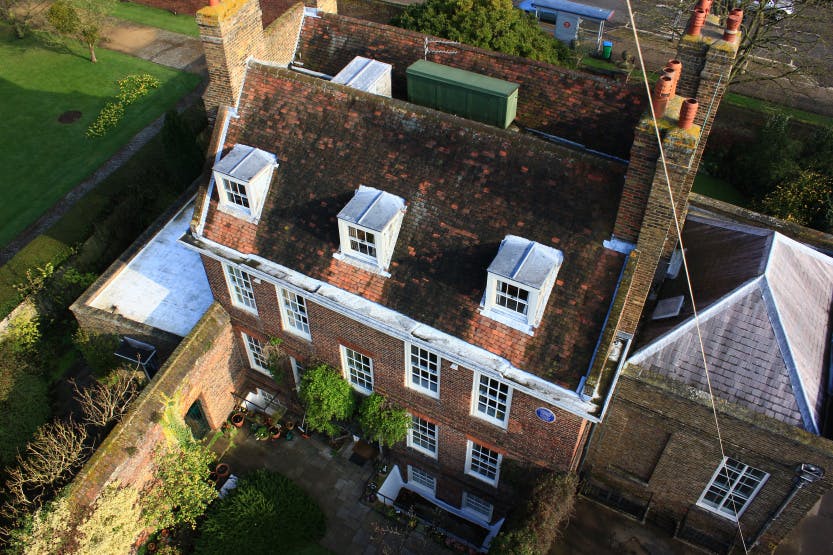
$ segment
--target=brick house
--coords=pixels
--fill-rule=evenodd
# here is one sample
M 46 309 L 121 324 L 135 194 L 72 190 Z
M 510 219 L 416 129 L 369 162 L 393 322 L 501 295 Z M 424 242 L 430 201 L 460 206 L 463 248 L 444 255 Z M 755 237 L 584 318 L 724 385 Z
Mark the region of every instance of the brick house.
M 638 347 L 622 371 L 604 422 L 594 434 L 583 469 L 587 478 L 586 493 L 637 517 L 660 525 L 679 538 L 720 553 L 744 545 L 749 549 L 776 545 L 832 485 L 829 472 L 833 464 L 833 443 L 821 434 L 828 434 L 830 310 L 833 296 L 833 259 L 779 233 L 702 213 L 688 218 L 683 236 L 697 304 L 717 416 L 713 414 L 690 301 L 683 275 L 667 279 L 658 291 L 657 309 L 647 313 L 638 338 Z M 718 418 L 725 450 L 719 448 L 715 423 Z
M 432 51 L 432 37 L 332 14 L 333 4 L 295 5 L 264 29 L 257 1 L 241 0 L 203 8 L 197 14 L 211 79 L 204 101 L 215 122 L 213 170 L 197 198 L 192 227 L 180 241 L 201 256 L 213 294 L 230 316 L 237 342 L 251 369 L 245 390 L 292 405 L 303 368 L 322 361 L 338 369 L 361 396 L 376 391 L 406 408 L 413 417 L 407 442 L 394 450 L 395 479 L 386 491 L 408 488 L 441 507 L 487 529 L 487 544 L 511 506 L 513 488 L 500 476 L 507 463 L 562 471 L 577 470 L 590 429 L 601 420 L 610 389 L 626 356 L 657 270 L 673 249 L 673 218 L 652 121 L 643 117 L 646 103 L 637 85 L 456 44 L 452 53 Z M 657 88 L 654 100 L 662 118 L 661 135 L 681 216 L 734 54 L 734 44 L 698 26 L 679 44 L 683 69 L 662 79 L 677 87 Z M 516 119 L 508 131 L 407 102 L 405 68 L 421 58 L 520 85 Z M 359 55 L 390 66 L 390 97 L 359 91 L 332 78 Z M 271 338 L 279 338 L 288 360 L 278 384 L 270 377 L 263 354 Z M 707 98 L 713 106 L 696 114 L 683 97 Z

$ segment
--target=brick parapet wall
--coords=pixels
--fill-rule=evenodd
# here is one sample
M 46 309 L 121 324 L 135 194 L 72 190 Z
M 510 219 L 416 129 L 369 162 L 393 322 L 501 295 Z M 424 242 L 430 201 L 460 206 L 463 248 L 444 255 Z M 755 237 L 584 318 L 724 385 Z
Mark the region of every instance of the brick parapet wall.
M 304 18 L 304 3 L 296 2 L 290 6 L 264 30 L 265 55 L 269 61 L 283 65 L 288 65 L 293 59 L 297 47 L 300 31 Z
M 394 18 L 401 14 L 406 6 L 400 3 L 390 2 L 383 0 L 337 0 L 338 8 L 337 13 L 345 16 L 374 22 L 382 24 L 387 24 Z
M 735 524 L 695 505 L 722 460 L 708 398 L 695 393 L 685 386 L 646 374 L 639 378 L 639 368 L 630 368 L 622 376 L 606 419 L 595 435 L 584 468 L 592 482 L 608 488 L 650 507 L 649 512 L 672 517 L 683 525 L 706 533 L 722 541 L 731 541 L 736 531 Z M 761 552 L 770 544 L 778 543 L 833 485 L 833 445 L 829 440 L 721 401 L 719 405 L 719 417 L 726 455 L 770 474 L 769 478 L 741 518 L 744 535 L 748 540 L 757 532 L 791 490 L 797 464 L 806 462 L 818 465 L 828 471 L 824 479 L 801 490 L 761 540 Z
M 125 417 L 110 433 L 72 483 L 71 494 L 74 503 L 85 505 L 91 503 L 106 484 L 115 480 L 141 489 L 151 477 L 153 452 L 164 440 L 159 418 L 163 410 L 164 399 L 179 396 L 181 417 L 196 400 L 200 400 L 208 422 L 212 428 L 218 428 L 236 404 L 231 392 L 237 390 L 245 374 L 234 339 L 229 316 L 216 302 L 209 309 L 190 334 L 186 337 L 134 403 Z
M 474 373 L 462 367 L 455 368 L 447 361 L 443 361 L 440 373 L 440 399 L 434 399 L 405 386 L 405 347 L 402 341 L 307 300 L 312 342 L 282 330 L 280 310 L 275 286 L 265 281 L 254 285 L 254 293 L 258 309 L 258 316 L 232 306 L 221 262 L 204 257 L 204 265 L 216 300 L 227 307 L 237 328 L 262 341 L 275 336 L 283 340 L 282 349 L 305 365 L 316 362 L 324 362 L 338 369 L 342 369 L 339 345 L 346 345 L 373 358 L 375 390 L 412 411 L 427 416 L 442 428 L 455 431 L 454 449 L 462 449 L 465 458 L 465 434 L 502 448 L 508 457 L 557 470 L 570 470 L 575 468 L 581 447 L 579 440 L 587 423 L 581 418 L 514 389 L 508 427 L 504 429 L 470 415 Z M 453 450 L 441 454 L 441 463 L 446 467 L 446 456 L 450 466 L 462 471 L 463 465 Z M 556 423 L 545 424 L 534 413 L 541 406 L 551 409 L 556 416 Z M 293 384 L 291 374 L 287 371 L 285 384 Z M 284 387 L 283 392 L 288 392 L 293 388 Z
M 627 156 L 633 138 L 632 130 L 645 106 L 643 93 L 637 85 L 629 85 L 607 78 L 461 44 L 442 48 L 455 50 L 457 54 L 430 54 L 429 60 L 520 84 L 517 124 L 576 141 L 596 150 L 622 157 Z M 406 98 L 405 70 L 416 60 L 423 59 L 426 35 L 389 26 L 326 13 L 322 18 L 307 18 L 301 36 L 300 61 L 308 68 L 334 75 L 358 55 L 373 58 L 393 65 L 393 93 L 398 98 Z

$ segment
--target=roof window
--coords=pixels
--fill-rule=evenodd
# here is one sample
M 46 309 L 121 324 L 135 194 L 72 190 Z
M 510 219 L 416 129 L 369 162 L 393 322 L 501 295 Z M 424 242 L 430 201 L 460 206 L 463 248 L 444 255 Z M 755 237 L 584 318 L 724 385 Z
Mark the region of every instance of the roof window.
M 391 260 L 406 208 L 404 199 L 386 192 L 361 185 L 353 197 L 338 215 L 338 221 L 340 240 L 340 249 L 334 256 L 339 259 L 371 271 L 386 275 Z
M 561 251 L 520 237 L 509 235 L 502 241 L 497 254 L 487 271 L 487 285 L 481 309 L 482 314 L 531 335 L 540 322 L 563 258 Z
M 275 155 L 250 146 L 237 144 L 213 168 L 215 180 L 219 194 L 219 210 L 255 223 L 259 221 L 262 209 L 274 170 L 278 165 Z

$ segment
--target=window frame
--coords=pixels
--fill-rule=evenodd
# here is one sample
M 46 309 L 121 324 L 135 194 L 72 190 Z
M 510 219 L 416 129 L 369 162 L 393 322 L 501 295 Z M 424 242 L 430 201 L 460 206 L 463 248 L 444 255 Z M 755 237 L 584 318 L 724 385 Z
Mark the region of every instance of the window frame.
M 476 495 L 464 490 L 462 495 L 461 510 L 474 517 L 487 523 L 491 523 L 492 518 L 494 514 L 494 504 L 487 501 Z M 488 513 L 481 512 L 473 508 L 469 502 L 472 498 L 477 500 L 474 504 L 488 505 L 489 509 Z
M 248 187 L 248 183 L 232 178 L 224 174 L 218 172 L 217 176 L 221 184 L 219 188 L 222 191 L 225 198 L 225 203 L 230 209 L 242 212 L 249 216 L 252 216 L 252 205 L 253 201 Z M 243 189 L 243 195 L 238 191 L 230 191 L 229 184 Z M 234 196 L 239 196 L 245 201 L 246 205 L 238 203 L 233 200 Z
M 366 395 L 373 394 L 374 388 L 373 358 L 371 357 L 344 345 L 340 345 L 341 360 L 343 376 L 354 389 L 360 393 Z M 351 367 L 349 364 L 351 358 L 348 353 L 348 351 L 368 360 L 369 364 L 370 388 L 369 390 L 363 386 L 353 381 L 350 373 Z
M 378 263 L 379 245 L 378 240 L 379 232 L 354 224 L 346 223 L 347 231 L 346 244 L 351 255 Z M 364 246 L 368 251 L 372 250 L 373 254 L 366 253 L 361 250 L 353 247 L 354 242 L 360 246 Z M 364 239 L 360 238 L 358 234 L 364 234 Z M 373 239 L 367 240 L 368 236 Z
M 242 337 L 246 351 L 250 366 L 254 370 L 271 377 L 272 374 L 268 367 L 268 361 L 263 352 L 265 344 L 256 338 L 242 331 L 241 330 Z M 267 363 L 267 366 L 260 366 L 259 359 Z M 254 351 L 252 343 L 254 343 L 256 348 L 259 352 Z
M 237 308 L 256 315 L 258 314 L 257 304 L 254 289 L 254 278 L 249 272 L 227 262 L 223 262 L 224 274 L 232 305 Z M 251 298 L 251 306 L 244 300 L 239 300 L 247 298 L 241 292 L 247 292 Z M 238 285 L 237 280 L 241 280 L 242 284 Z M 236 289 L 240 287 L 240 292 Z M 240 276 L 236 275 L 238 272 Z
M 764 471 L 727 456 L 725 456 L 711 477 L 708 483 L 703 490 L 696 504 L 700 507 L 718 516 L 737 522 L 755 498 L 769 478 L 770 474 Z M 728 505 L 728 501 L 744 478 L 753 472 L 762 473 L 760 479 L 752 475 L 752 479 L 756 481 L 756 485 L 752 491 L 747 497 L 742 507 L 733 515 L 722 510 Z M 738 472 L 737 478 L 731 480 L 731 485 L 727 488 L 723 485 L 716 485 L 717 490 L 725 490 L 721 500 L 715 507 L 704 500 L 727 465 L 730 461 L 743 468 L 740 472 L 736 466 L 732 467 L 733 471 Z M 724 474 L 728 477 L 728 473 Z
M 507 429 L 511 410 L 513 388 L 509 383 L 484 373 L 475 372 L 473 375 L 473 382 L 471 408 L 470 414 L 477 418 L 484 420 L 502 428 Z M 506 386 L 507 390 L 506 395 L 504 414 L 504 419 L 499 419 L 479 410 L 480 402 L 480 386 L 483 379 L 496 382 L 500 385 Z M 493 400 L 491 397 L 487 397 L 488 400 Z M 488 382 L 487 387 L 492 386 Z M 500 402 L 498 399 L 493 401 Z
M 436 399 L 440 398 L 440 377 L 442 365 L 442 358 L 440 354 L 436 352 L 411 343 L 405 342 L 405 359 L 406 363 L 405 382 L 406 387 L 419 392 Z M 432 371 L 421 366 L 413 366 L 413 349 L 418 350 L 417 358 L 421 358 L 421 352 L 423 351 L 429 355 L 436 357 L 436 370 L 432 375 Z M 434 376 L 437 389 L 434 391 L 424 386 L 420 383 L 414 383 L 414 370 L 420 373 L 419 377 L 422 382 L 422 372 L 427 372 L 429 376 L 428 382 L 431 383 L 430 375 Z
M 302 364 L 295 358 L 291 356 L 289 356 L 290 363 L 293 374 L 293 378 L 296 384 L 295 391 L 299 391 L 301 386 L 302 374 L 306 371 L 306 367 Z
M 408 483 L 411 487 L 424 492 L 430 492 L 431 497 L 436 497 L 436 492 L 437 480 L 436 476 L 418 467 L 408 465 L 407 472 Z M 431 488 L 423 483 L 419 482 L 414 479 L 414 474 L 421 474 L 423 478 L 429 479 L 433 483 Z
M 306 297 L 284 287 L 276 287 L 277 295 L 280 308 L 281 320 L 282 328 L 285 332 L 293 334 L 306 340 L 311 341 L 310 323 Z M 298 313 L 288 305 L 293 303 L 301 308 L 302 312 Z M 303 328 L 300 329 L 293 324 L 300 321 Z M 287 299 L 287 295 L 291 296 L 292 300 Z
M 476 443 L 470 439 L 467 442 L 467 451 L 465 473 L 492 486 L 497 487 L 499 482 L 500 474 L 500 469 L 502 462 L 503 454 L 479 443 Z M 474 470 L 473 466 L 475 446 L 482 450 L 486 450 L 497 455 L 495 465 L 495 475 L 493 479 L 485 475 Z M 480 457 L 478 455 L 478 461 L 481 461 Z
M 411 414 L 411 425 L 408 430 L 407 437 L 407 446 L 412 449 L 431 458 L 436 459 L 438 458 L 438 450 L 439 438 L 438 427 L 436 423 L 425 419 L 420 416 Z M 433 437 L 428 439 L 433 440 L 433 451 L 415 442 L 413 435 L 417 428 L 420 424 L 416 422 L 418 420 L 425 423 L 433 427 Z M 416 432 L 423 436 L 428 435 L 418 431 Z

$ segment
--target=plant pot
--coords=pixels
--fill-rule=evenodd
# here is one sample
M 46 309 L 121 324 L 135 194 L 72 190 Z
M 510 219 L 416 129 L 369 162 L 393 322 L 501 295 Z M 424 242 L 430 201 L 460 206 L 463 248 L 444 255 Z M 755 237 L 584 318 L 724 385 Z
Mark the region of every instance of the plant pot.
M 295 426 L 295 425 L 294 421 L 288 420 L 285 425 L 288 431 L 289 430 L 293 430 Z
M 272 426 L 269 430 L 272 439 L 277 439 L 281 437 L 282 432 L 282 428 L 278 425 L 274 426 Z
M 148 553 L 155 553 L 158 549 L 158 545 L 154 542 L 149 542 L 146 547 Z
M 220 463 L 216 465 L 214 472 L 216 473 L 218 480 L 227 478 L 230 474 L 230 466 L 226 463 Z
M 239 412 L 232 415 L 231 419 L 231 423 L 237 428 L 241 428 L 244 424 L 245 418 L 244 414 Z

